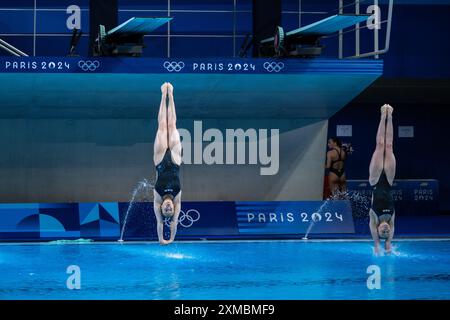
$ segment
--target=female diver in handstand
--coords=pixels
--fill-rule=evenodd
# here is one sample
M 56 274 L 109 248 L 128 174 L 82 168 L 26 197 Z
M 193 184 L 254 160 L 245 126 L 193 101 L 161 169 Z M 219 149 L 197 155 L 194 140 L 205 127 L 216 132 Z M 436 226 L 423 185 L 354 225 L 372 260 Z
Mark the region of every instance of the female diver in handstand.
M 179 176 L 179 170 L 182 158 L 181 157 L 182 149 L 180 135 L 176 127 L 176 116 L 173 93 L 173 86 L 169 83 L 164 83 L 161 87 L 162 95 L 158 118 L 158 129 L 155 140 L 154 147 L 154 161 L 157 172 L 157 179 L 154 190 L 154 210 L 157 222 L 157 233 L 160 244 L 164 245 L 169 244 L 174 241 L 177 230 L 178 219 L 181 208 L 181 188 Z M 164 220 L 170 218 L 170 240 L 165 240 L 163 234 Z M 167 97 L 169 101 L 166 107 L 166 101 Z
M 385 239 L 385 249 L 387 253 L 391 253 L 391 242 L 394 235 L 395 210 L 394 201 L 391 192 L 396 170 L 396 160 L 393 151 L 393 129 L 392 118 L 393 108 L 389 105 L 384 104 L 381 108 L 381 116 L 376 139 L 376 148 L 371 160 L 369 169 L 370 173 L 369 182 L 372 187 L 373 185 L 372 204 L 369 212 L 370 220 L 369 224 L 372 237 L 375 244 L 374 250 L 377 255 L 379 252 L 380 239 Z

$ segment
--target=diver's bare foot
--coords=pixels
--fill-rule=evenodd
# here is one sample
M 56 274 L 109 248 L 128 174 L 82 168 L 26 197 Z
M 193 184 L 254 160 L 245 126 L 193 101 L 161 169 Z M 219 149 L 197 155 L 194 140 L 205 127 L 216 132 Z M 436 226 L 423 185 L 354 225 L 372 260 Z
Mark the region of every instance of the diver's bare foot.
M 389 105 L 386 105 L 387 111 L 388 114 L 391 115 L 392 115 L 393 111 L 393 107 Z
M 168 82 L 167 85 L 167 90 L 169 95 L 173 95 L 173 91 L 174 89 L 171 83 Z
M 161 87 L 161 91 L 163 96 L 167 95 L 167 89 L 168 87 L 166 82 L 162 84 Z
M 382 115 L 383 115 L 387 114 L 388 106 L 387 104 L 384 104 L 380 109 Z

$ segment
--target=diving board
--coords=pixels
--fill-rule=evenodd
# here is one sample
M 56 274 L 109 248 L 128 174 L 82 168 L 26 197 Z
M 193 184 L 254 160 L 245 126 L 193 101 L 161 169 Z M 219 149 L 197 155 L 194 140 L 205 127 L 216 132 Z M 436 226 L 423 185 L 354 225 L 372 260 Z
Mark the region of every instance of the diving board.
M 123 23 L 107 32 L 104 26 L 100 24 L 98 38 L 96 39 L 95 56 L 128 56 L 139 57 L 142 53 L 144 45 L 144 36 L 151 33 L 173 19 L 169 17 L 160 18 L 156 17 L 148 18 L 136 17 L 132 17 Z
M 285 33 L 282 27 L 277 28 L 275 36 L 262 40 L 261 44 L 265 45 L 269 44 L 273 44 L 276 55 L 280 55 L 282 51 L 299 50 L 303 49 L 306 56 L 308 52 L 312 55 L 317 55 L 321 53 L 321 47 L 319 43 L 320 38 L 336 33 L 341 30 L 355 25 L 368 19 L 371 15 L 363 14 L 337 14 L 300 28 Z M 305 46 L 307 47 L 305 52 Z M 297 46 L 297 48 L 292 47 Z
M 116 27 L 106 33 L 106 37 L 127 34 L 127 33 L 140 34 L 149 34 L 163 25 L 174 19 L 170 17 L 164 18 L 141 18 L 133 17 Z

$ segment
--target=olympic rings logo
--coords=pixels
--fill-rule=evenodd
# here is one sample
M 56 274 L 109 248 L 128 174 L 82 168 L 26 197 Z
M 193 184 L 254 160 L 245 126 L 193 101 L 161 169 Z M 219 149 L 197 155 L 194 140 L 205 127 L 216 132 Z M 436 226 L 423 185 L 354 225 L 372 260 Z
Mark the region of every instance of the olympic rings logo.
M 182 226 L 186 228 L 190 227 L 196 222 L 200 219 L 200 212 L 195 209 L 190 209 L 186 212 L 185 213 L 182 209 L 180 212 L 178 223 Z M 166 218 L 165 221 L 166 226 L 170 227 L 170 218 Z
M 170 72 L 179 72 L 185 67 L 185 63 L 183 62 L 179 62 L 171 61 L 173 62 L 166 61 L 163 65 L 166 70 Z
M 281 71 L 284 67 L 285 66 L 283 62 L 265 62 L 263 65 L 264 68 L 269 72 L 273 72 L 277 73 Z
M 79 68 L 86 72 L 89 71 L 94 71 L 100 67 L 100 62 L 96 60 L 95 61 L 85 60 L 87 61 L 81 60 L 78 63 Z

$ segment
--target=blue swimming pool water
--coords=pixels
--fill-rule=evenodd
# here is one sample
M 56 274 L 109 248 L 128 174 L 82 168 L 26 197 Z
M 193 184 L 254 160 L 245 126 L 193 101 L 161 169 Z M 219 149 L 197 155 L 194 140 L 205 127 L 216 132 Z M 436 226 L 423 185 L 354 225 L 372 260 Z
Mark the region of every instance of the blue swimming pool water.
M 336 242 L 268 241 L 264 242 L 217 242 L 177 243 L 163 247 L 154 243 L 52 244 L 0 244 L 0 299 L 450 299 L 450 241 L 413 241 L 395 242 L 395 255 L 374 257 L 371 242 Z M 79 265 L 81 272 L 81 290 L 68 290 L 66 284 L 67 277 L 66 270 L 69 265 Z M 379 266 L 381 273 L 381 289 L 368 290 L 366 269 L 371 265 Z

